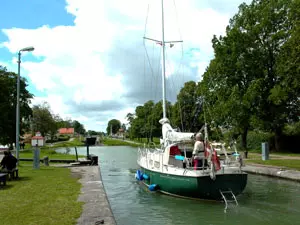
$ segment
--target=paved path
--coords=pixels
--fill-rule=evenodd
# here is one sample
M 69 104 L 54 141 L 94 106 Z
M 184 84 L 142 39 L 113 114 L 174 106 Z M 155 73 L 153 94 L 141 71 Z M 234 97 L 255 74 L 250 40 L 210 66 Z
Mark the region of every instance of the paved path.
M 71 167 L 72 173 L 80 175 L 81 179 L 78 181 L 82 184 L 81 193 L 77 201 L 83 201 L 84 203 L 82 215 L 80 217 L 77 222 L 78 225 L 93 225 L 97 224 L 114 225 L 116 224 L 112 211 L 110 207 L 102 181 L 99 166 L 81 166 L 77 167 Z
M 284 169 L 281 167 L 273 166 L 269 166 L 258 164 L 247 164 L 247 162 L 245 167 L 242 167 L 242 170 L 249 173 L 259 174 L 264 175 L 277 177 L 287 179 L 296 181 L 300 182 L 300 171 L 292 170 L 288 169 Z
M 281 155 L 273 154 L 269 154 L 270 159 L 289 159 L 300 160 L 300 155 L 298 156 Z M 259 153 L 250 153 L 250 158 L 251 156 L 255 156 L 261 158 L 262 158 L 262 155 Z

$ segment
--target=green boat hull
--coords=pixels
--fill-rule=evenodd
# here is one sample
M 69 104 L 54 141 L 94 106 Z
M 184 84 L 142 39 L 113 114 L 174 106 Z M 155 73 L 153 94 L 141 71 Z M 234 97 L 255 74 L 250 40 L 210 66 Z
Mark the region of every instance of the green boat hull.
M 219 191 L 227 191 L 231 190 L 234 195 L 236 196 L 243 192 L 246 186 L 247 182 L 247 173 L 229 174 L 223 174 L 217 175 L 215 180 L 211 179 L 210 176 L 193 177 L 174 175 L 167 174 L 165 173 L 161 173 L 141 168 L 141 171 L 149 176 L 149 180 L 143 180 L 146 185 L 154 184 L 158 185 L 159 190 L 167 194 L 175 195 L 183 197 L 203 199 L 216 200 L 222 200 L 222 196 Z

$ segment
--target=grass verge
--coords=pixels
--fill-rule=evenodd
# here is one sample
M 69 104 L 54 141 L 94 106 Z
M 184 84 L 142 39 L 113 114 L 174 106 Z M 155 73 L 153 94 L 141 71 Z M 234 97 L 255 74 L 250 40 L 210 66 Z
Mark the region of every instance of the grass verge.
M 294 159 L 274 159 L 263 161 L 264 160 L 250 159 L 246 161 L 246 165 L 248 163 L 253 163 L 265 165 L 274 166 L 282 167 L 291 169 L 298 170 L 300 171 L 300 160 Z
M 128 146 L 137 147 L 141 144 L 138 144 L 127 142 L 123 140 L 119 139 L 111 139 L 107 138 L 103 140 L 103 144 L 107 146 Z
M 147 141 L 147 138 L 139 138 L 141 139 L 136 138 L 132 140 L 135 142 L 138 142 L 144 144 L 142 143 L 147 143 L 148 139 Z M 160 145 L 160 138 L 157 137 L 153 137 L 153 141 L 156 145 Z
M 62 159 L 75 160 L 76 158 L 76 156 L 75 155 L 59 153 L 55 152 L 55 150 L 53 149 L 41 149 L 40 152 L 40 159 L 41 159 L 46 156 L 48 156 L 50 160 L 53 159 Z M 20 153 L 19 157 L 22 158 L 32 158 L 33 160 L 33 151 L 31 150 L 23 150 L 25 151 L 20 151 Z M 79 155 L 79 156 L 80 158 L 85 156 Z
M 81 216 L 83 202 L 77 202 L 78 194 L 79 196 L 81 186 L 77 179 L 71 176 L 70 170 L 66 168 L 50 167 L 42 167 L 39 169 L 32 169 L 32 163 L 23 163 L 19 168 L 19 172 L 20 176 L 19 180 L 11 181 L 7 181 L 7 186 L 0 190 L 0 196 L 1 202 L 0 206 L 1 218 L 1 224 L 35 225 L 46 225 L 54 224 L 67 225 L 76 224 L 76 220 Z
M 53 144 L 52 148 L 70 147 L 80 146 L 84 146 L 84 143 L 77 138 L 73 138 L 73 140 L 69 141 L 60 142 L 54 143 Z

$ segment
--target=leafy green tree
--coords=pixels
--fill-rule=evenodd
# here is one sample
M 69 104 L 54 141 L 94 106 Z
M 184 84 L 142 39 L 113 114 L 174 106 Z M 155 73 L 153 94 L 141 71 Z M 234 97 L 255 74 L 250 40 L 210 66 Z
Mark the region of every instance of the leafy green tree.
M 199 112 L 200 106 L 198 103 L 198 99 L 199 95 L 197 92 L 198 88 L 196 82 L 192 81 L 190 81 L 185 83 L 183 88 L 182 88 L 177 96 L 177 100 L 173 107 L 172 106 L 173 115 L 172 119 L 175 126 L 180 127 L 182 131 L 195 132 L 201 128 L 202 124 L 199 120 L 200 110 Z
M 87 134 L 88 133 L 90 135 L 99 135 L 101 133 L 93 130 L 88 130 Z
M 9 144 L 12 146 L 13 143 L 15 143 L 16 127 L 16 88 L 17 74 L 10 72 L 4 67 L 0 66 L 0 87 L 1 85 L 0 94 L 0 140 L 0 144 Z M 33 96 L 30 92 L 26 89 L 28 85 L 27 84 L 26 79 L 21 77 L 20 82 L 20 135 L 24 134 L 24 130 L 27 130 L 29 125 L 28 121 L 32 115 L 32 111 L 29 105 Z
M 298 76 L 295 76 L 299 71 L 293 70 L 294 75 L 286 73 L 287 68 L 283 66 L 280 67 L 280 61 L 285 62 L 290 60 L 284 52 L 284 48 L 288 48 L 288 42 L 295 44 L 297 40 L 292 41 L 294 27 L 298 27 L 289 14 L 292 10 L 291 3 L 296 1 L 287 0 L 271 1 L 254 0 L 250 5 L 242 4 L 239 8 L 239 12 L 230 20 L 230 24 L 226 30 L 226 36 L 217 38 L 213 37 L 213 46 L 215 53 L 215 59 L 211 61 L 210 65 L 204 75 L 203 83 L 202 87 L 205 94 L 205 98 L 213 112 L 212 118 L 220 125 L 230 127 L 236 135 L 242 134 L 242 148 L 247 149 L 247 133 L 251 126 L 275 132 L 276 142 L 275 146 L 277 150 L 279 149 L 278 138 L 281 134 L 282 129 L 289 118 L 289 114 L 297 114 L 296 110 L 292 109 L 299 94 Z M 293 37 L 298 37 L 295 33 Z M 292 61 L 291 65 L 296 65 Z
M 268 62 L 270 66 L 266 72 L 269 78 L 263 82 L 262 89 L 263 97 L 260 101 L 260 112 L 258 116 L 265 130 L 275 132 L 275 149 L 277 150 L 281 149 L 281 138 L 283 133 L 283 129 L 286 123 L 290 123 L 299 121 L 300 109 L 299 99 L 300 93 L 300 10 L 300 2 L 295 0 L 293 1 L 280 1 L 281 4 L 276 4 L 273 11 L 279 11 L 274 24 L 266 22 L 266 26 L 270 27 L 269 39 L 272 41 L 264 43 L 266 47 L 270 51 L 266 53 L 266 58 L 265 62 Z M 279 27 L 277 33 L 273 33 L 274 27 Z
M 297 66 L 297 57 L 299 57 L 299 51 L 292 51 L 294 57 L 290 58 L 288 53 L 291 49 L 291 44 L 295 44 L 294 48 L 299 47 L 299 36 L 297 32 L 299 33 L 299 9 L 294 9 L 299 5 L 299 1 L 287 0 L 276 1 L 253 1 L 246 13 L 249 17 L 254 18 L 255 23 L 251 24 L 249 31 L 249 35 L 254 35 L 257 44 L 256 49 L 259 56 L 259 60 L 256 65 L 259 70 L 259 75 L 256 79 L 257 87 L 256 91 L 258 98 L 257 108 L 258 108 L 255 120 L 257 126 L 265 130 L 274 132 L 275 136 L 275 149 L 280 150 L 280 141 L 284 125 L 292 119 L 297 119 L 297 115 L 299 111 L 297 111 L 297 102 L 299 95 L 299 71 L 295 70 Z
M 75 119 L 72 123 L 72 127 L 73 127 L 75 132 L 79 134 L 85 134 L 85 130 L 84 125 L 79 122 L 76 120 Z
M 33 132 L 37 132 L 38 131 L 40 132 L 42 136 L 49 135 L 51 136 L 51 140 L 57 132 L 58 127 L 50 108 L 49 104 L 47 102 L 43 102 L 43 103 L 38 105 L 34 105 L 32 109 L 33 110 L 33 114 L 32 123 Z
M 131 113 L 128 113 L 126 116 L 126 118 L 129 123 L 129 125 L 131 125 L 134 119 L 135 115 Z
M 108 135 L 109 134 L 111 133 L 111 129 L 112 129 L 112 133 L 115 134 L 116 134 L 121 127 L 121 123 L 120 121 L 116 119 L 113 119 L 109 121 L 108 124 L 108 125 L 106 130 Z
M 126 129 L 126 125 L 123 123 L 121 126 L 121 127 L 125 133 Z

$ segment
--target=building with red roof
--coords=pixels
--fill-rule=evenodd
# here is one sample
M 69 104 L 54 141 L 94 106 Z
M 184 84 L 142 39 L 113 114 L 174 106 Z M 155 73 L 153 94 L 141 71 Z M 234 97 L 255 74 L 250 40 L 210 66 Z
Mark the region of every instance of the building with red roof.
M 74 133 L 74 128 L 60 128 L 58 131 L 59 134 L 62 135 L 74 135 L 75 131 Z

